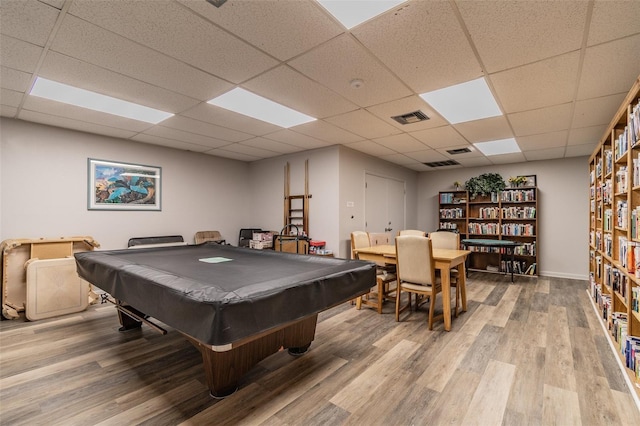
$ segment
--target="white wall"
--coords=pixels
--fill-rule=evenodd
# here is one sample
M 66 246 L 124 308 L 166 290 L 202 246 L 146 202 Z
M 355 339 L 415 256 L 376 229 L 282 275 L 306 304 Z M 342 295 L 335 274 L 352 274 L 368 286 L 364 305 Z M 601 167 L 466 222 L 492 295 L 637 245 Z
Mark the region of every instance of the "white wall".
M 510 176 L 523 175 L 537 175 L 537 184 L 539 189 L 538 224 L 538 243 L 540 275 L 582 279 L 588 279 L 588 157 L 577 157 L 573 158 L 475 168 L 465 168 L 433 172 L 424 172 L 420 174 L 418 192 L 418 228 L 430 231 L 438 228 L 438 191 L 452 190 L 454 180 L 463 183 L 470 178 L 485 173 L 500 173 L 506 182 Z
M 125 248 L 130 237 L 179 234 L 192 243 L 195 232 L 202 230 L 219 230 L 230 243 L 237 244 L 239 229 L 251 223 L 249 167 L 247 163 L 178 150 L 3 118 L 0 122 L 1 127 L 0 190 L 0 240 L 19 238 L 53 238 L 82 235 L 92 236 L 105 249 Z M 162 167 L 162 211 L 105 211 L 87 210 L 87 158 L 93 158 L 158 166 Z
M 406 185 L 405 216 L 405 228 L 415 228 L 417 224 L 417 203 L 418 173 L 413 171 L 345 147 L 340 146 L 340 155 L 339 221 L 340 225 L 340 257 L 346 258 L 350 257 L 350 233 L 357 230 L 365 230 L 365 174 L 369 172 L 377 175 L 405 181 Z M 347 207 L 347 202 L 354 202 L 354 207 Z

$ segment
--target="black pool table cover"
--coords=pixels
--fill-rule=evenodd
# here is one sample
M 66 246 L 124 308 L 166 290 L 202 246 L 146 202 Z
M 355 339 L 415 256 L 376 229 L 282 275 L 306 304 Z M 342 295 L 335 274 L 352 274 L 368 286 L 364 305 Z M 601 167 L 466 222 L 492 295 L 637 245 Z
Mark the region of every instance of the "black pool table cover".
M 265 250 L 256 250 L 212 243 L 198 245 L 124 250 L 82 252 L 75 254 L 78 273 L 83 278 L 118 299 L 180 331 L 211 346 L 223 346 L 319 312 L 367 292 L 375 283 L 375 264 L 369 262 L 292 254 Z

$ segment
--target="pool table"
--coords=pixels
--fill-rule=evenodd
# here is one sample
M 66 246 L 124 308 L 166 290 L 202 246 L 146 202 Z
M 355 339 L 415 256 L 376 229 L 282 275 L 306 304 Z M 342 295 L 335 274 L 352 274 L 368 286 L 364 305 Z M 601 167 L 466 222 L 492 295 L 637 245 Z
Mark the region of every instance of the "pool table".
M 116 298 L 123 330 L 139 327 L 150 316 L 181 332 L 202 354 L 207 382 L 212 396 L 223 397 L 236 391 L 238 379 L 261 360 L 283 348 L 294 354 L 303 354 L 314 339 L 317 313 L 366 293 L 376 283 L 375 263 L 237 247 L 212 243 L 197 245 L 75 253 L 77 271 L 81 277 Z

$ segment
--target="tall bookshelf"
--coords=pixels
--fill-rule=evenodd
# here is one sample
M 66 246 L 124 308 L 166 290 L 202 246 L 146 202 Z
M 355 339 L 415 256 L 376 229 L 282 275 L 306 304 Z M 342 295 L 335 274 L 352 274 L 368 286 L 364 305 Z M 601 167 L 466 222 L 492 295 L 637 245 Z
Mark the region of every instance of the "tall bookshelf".
M 503 249 L 492 247 L 471 247 L 472 253 L 469 259 L 469 269 L 493 272 L 513 272 L 520 275 L 537 275 L 539 270 L 537 243 L 538 217 L 538 191 L 536 187 L 513 187 L 489 196 L 469 197 L 468 191 L 445 191 L 439 193 L 439 229 L 457 229 L 462 239 L 492 239 L 516 241 L 523 244 L 515 249 L 514 264 L 510 263 L 511 257 Z
M 610 341 L 635 388 L 636 396 L 640 397 L 640 310 L 639 306 L 640 292 L 640 76 L 624 100 L 589 160 L 589 219 L 590 293 L 601 320 L 608 331 Z

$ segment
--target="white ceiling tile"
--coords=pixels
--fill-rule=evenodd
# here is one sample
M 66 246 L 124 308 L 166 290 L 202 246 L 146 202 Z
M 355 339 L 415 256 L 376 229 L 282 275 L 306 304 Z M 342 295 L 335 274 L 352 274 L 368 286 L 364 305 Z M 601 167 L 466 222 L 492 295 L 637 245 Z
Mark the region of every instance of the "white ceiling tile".
M 373 141 L 394 151 L 400 153 L 417 151 L 424 150 L 430 148 L 421 142 L 409 135 L 410 134 L 403 134 L 395 135 L 382 138 L 373 139 Z
M 226 146 L 231 144 L 231 142 L 184 131 L 156 125 L 142 133 L 148 135 L 161 137 L 167 139 L 171 139 L 211 148 L 217 148 Z
M 89 133 L 98 134 L 112 137 L 126 139 L 134 136 L 136 132 L 122 129 L 122 127 L 113 127 L 96 123 L 85 122 L 74 118 L 69 119 L 64 117 L 22 109 L 18 118 L 27 121 L 39 123 L 53 126 L 76 130 Z
M 38 73 L 41 77 L 83 89 L 96 92 L 119 99 L 158 109 L 166 112 L 175 113 L 185 110 L 200 103 L 200 101 L 167 90 L 90 64 L 55 52 L 49 51 Z
M 61 10 L 66 0 L 38 0 L 44 3 L 54 7 Z
M 11 68 L 22 71 L 33 73 L 43 52 L 43 48 L 14 38 L 2 35 L 0 38 L 0 63 L 5 67 Z
M 579 101 L 576 102 L 572 126 L 575 127 L 584 127 L 600 125 L 607 125 L 610 123 L 622 102 L 626 93 Z
M 316 118 L 322 118 L 358 109 L 358 106 L 332 91 L 287 66 L 283 65 L 267 72 L 243 84 L 242 86 L 259 95 Z
M 492 164 L 487 157 L 481 156 L 483 157 L 460 158 L 462 159 L 457 160 L 462 166 L 467 167 L 471 167 L 488 166 Z
M 630 89 L 638 75 L 640 67 L 640 34 L 631 37 L 587 48 L 585 53 L 583 69 L 581 76 L 578 94 L 578 99 L 584 99 L 620 93 L 626 94 Z M 603 75 L 603 70 L 606 70 L 606 76 Z
M 3 105 L 0 105 L 0 116 L 6 117 L 10 117 L 12 118 L 16 116 L 17 112 L 17 108 Z
M 13 90 L 22 92 L 26 92 L 29 88 L 29 84 L 31 79 L 32 74 L 5 67 L 0 65 L 0 87 Z
M 360 109 L 358 110 L 327 118 L 326 121 L 346 130 L 368 139 L 379 138 L 401 133 L 401 131 L 365 110 Z
M 443 118 L 420 97 L 415 95 L 367 108 L 368 111 L 390 124 L 405 132 L 411 132 L 443 126 L 449 124 Z M 429 117 L 429 120 L 404 125 L 391 118 L 393 117 L 416 111 L 421 111 Z
M 494 164 L 503 164 L 520 163 L 526 160 L 523 153 L 510 153 L 512 154 L 507 154 L 495 155 L 488 157 L 489 161 Z
M 223 8 L 217 8 L 204 1 L 179 0 L 185 5 L 220 26 L 234 33 L 254 46 L 282 60 L 287 60 L 324 42 L 342 33 L 343 29 L 311 2 L 307 1 L 259 1 L 231 0 L 226 3 Z
M 554 148 L 551 148 L 535 150 L 525 151 L 523 153 L 527 161 L 547 160 L 560 158 L 564 157 L 565 147 L 558 147 Z
M 572 105 L 570 103 L 566 104 L 517 113 L 509 114 L 508 118 L 514 130 L 516 136 L 524 136 L 551 132 L 556 131 L 569 129 L 571 117 Z
M 444 148 L 452 146 L 468 144 L 468 141 L 464 138 L 451 126 L 443 126 L 441 127 L 409 133 L 414 137 L 431 148 Z
M 183 94 L 202 101 L 207 101 L 233 88 L 231 84 L 177 60 L 146 47 L 73 16 L 69 15 L 65 19 L 59 30 L 51 47 L 52 50 L 128 76 L 180 94 Z
M 159 136 L 152 135 L 150 134 L 140 133 L 131 138 L 133 140 L 139 142 L 152 144 L 166 147 L 195 152 L 205 152 L 212 148 L 202 145 L 189 143 L 180 140 L 164 138 Z
M 20 104 L 24 95 L 22 92 L 20 92 L 8 89 L 2 88 L 0 91 L 0 101 L 3 105 L 7 106 L 18 107 Z
M 227 128 L 216 125 L 193 119 L 188 117 L 176 115 L 161 122 L 160 126 L 172 128 L 221 140 L 232 142 L 237 142 L 246 140 L 253 137 L 252 135 Z
M 570 53 L 491 75 L 490 79 L 504 113 L 518 112 L 570 102 L 575 94 L 580 55 L 578 51 Z
M 362 137 L 335 126 L 323 120 L 318 120 L 316 121 L 296 126 L 292 128 L 295 132 L 304 134 L 323 141 L 333 144 L 342 144 L 354 142 L 362 140 Z
M 640 2 L 634 0 L 618 1 L 596 0 L 594 4 L 588 35 L 587 45 L 590 46 L 620 38 L 634 34 L 640 33 Z
M 308 135 L 288 129 L 284 129 L 264 136 L 265 138 L 295 146 L 308 149 L 313 149 L 332 145 L 333 143 L 318 139 Z
M 228 145 L 223 148 L 226 151 L 234 152 L 256 157 L 263 158 L 268 158 L 280 155 L 280 153 L 278 152 L 239 143 L 233 143 L 235 144 Z
M 567 144 L 571 145 L 594 144 L 600 141 L 604 134 L 607 128 L 607 125 L 596 125 L 598 126 L 593 126 L 578 128 L 574 128 L 570 130 Z
M 522 151 L 528 151 L 555 148 L 560 148 L 564 149 L 566 145 L 568 135 L 568 131 L 559 131 L 555 132 L 525 136 L 519 136 L 517 139 L 517 143 Z
M 491 73 L 533 62 L 549 57 L 580 49 L 582 42 L 587 13 L 588 3 L 584 1 L 504 1 L 484 2 L 460 0 L 456 2 L 472 39 L 487 70 Z
M 69 120 L 76 120 L 84 122 L 136 132 L 141 132 L 153 126 L 148 123 L 91 110 L 71 105 L 32 96 L 26 96 L 20 116 L 20 118 L 25 110 L 56 116 Z
M 346 146 L 352 149 L 363 152 L 369 154 L 373 156 L 383 156 L 390 155 L 395 153 L 395 151 L 371 141 L 361 141 L 348 144 Z
M 262 158 L 260 157 L 254 156 L 236 152 L 226 150 L 222 149 L 213 149 L 204 153 L 206 154 L 226 158 L 231 159 L 248 162 L 259 160 Z
M 60 13 L 58 9 L 54 8 L 36 0 L 3 0 L 0 4 L 0 33 L 40 46 L 44 47 Z
M 330 88 L 356 104 L 363 107 L 374 105 L 410 95 L 410 90 L 349 35 L 345 34 L 334 39 L 290 61 L 290 65 L 312 79 Z M 350 82 L 354 79 L 362 79 L 364 84 L 359 88 L 352 88 Z
M 422 163 L 420 163 L 415 160 L 410 158 L 403 154 L 392 154 L 390 155 L 383 155 L 379 158 L 381 158 L 386 161 L 401 165 L 418 164 L 422 165 Z
M 245 145 L 246 145 L 271 151 L 283 154 L 293 153 L 305 150 L 306 148 L 300 147 L 285 143 L 269 139 L 262 137 L 257 137 L 239 143 Z
M 421 163 L 416 163 L 412 164 L 404 165 L 404 167 L 420 172 L 442 170 L 439 168 L 433 168 L 425 165 Z
M 352 33 L 388 67 L 418 94 L 475 79 L 482 76 L 482 70 L 451 6 L 450 2 L 430 1 L 415 1 L 406 3 L 392 13 L 388 13 L 369 24 L 353 29 Z
M 69 13 L 156 50 L 161 51 L 184 62 L 232 82 L 238 83 L 254 76 L 276 65 L 277 61 L 207 21 L 190 10 L 177 3 L 164 0 L 149 1 L 121 0 L 116 8 L 110 1 L 89 1 L 72 3 Z
M 507 120 L 504 116 L 494 117 L 462 123 L 454 125 L 455 129 L 461 133 L 469 142 L 479 142 L 497 140 L 509 138 L 514 136 Z
M 207 103 L 203 103 L 183 113 L 182 115 L 198 120 L 257 136 L 278 131 L 281 127 L 230 111 Z
M 594 151 L 596 149 L 597 143 L 589 144 L 573 145 L 567 146 L 565 156 L 569 157 L 590 156 Z
M 404 154 L 409 157 L 423 163 L 427 162 L 444 161 L 448 160 L 449 158 L 435 150 L 426 150 L 413 152 Z

